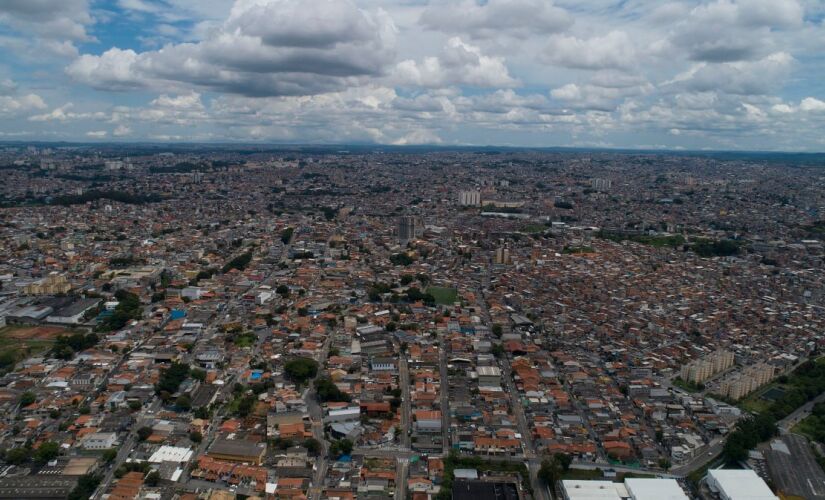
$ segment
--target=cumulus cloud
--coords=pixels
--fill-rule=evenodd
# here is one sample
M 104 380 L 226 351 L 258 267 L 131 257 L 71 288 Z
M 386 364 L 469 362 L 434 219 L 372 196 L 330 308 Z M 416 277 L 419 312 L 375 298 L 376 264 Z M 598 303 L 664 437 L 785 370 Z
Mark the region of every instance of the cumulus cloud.
M 42 98 L 36 94 L 31 93 L 23 95 L 0 95 L 0 116 L 15 116 L 29 111 L 46 109 L 46 105 Z
M 6 23 L 18 30 L 34 33 L 41 37 L 65 39 L 77 41 L 87 41 L 91 40 L 86 31 L 86 27 L 92 23 L 87 0 L 62 0 L 58 1 L 44 0 L 4 0 L 0 5 L 0 22 Z
M 0 50 L 26 63 L 8 76 L 28 83 L 34 74 L 54 76 L 55 69 L 43 56 L 56 54 L 73 61 L 60 64 L 77 86 L 66 85 L 57 74 L 55 87 L 35 94 L 0 75 L 0 117 L 0 132 L 5 138 L 22 130 L 19 121 L 53 138 L 85 137 L 172 140 L 247 140 L 302 142 L 457 143 L 671 145 L 722 147 L 774 144 L 784 147 L 820 145 L 825 103 L 818 93 L 818 51 L 825 42 L 824 7 L 810 0 L 597 0 L 586 2 L 567 0 L 114 0 L 89 12 L 89 0 L 10 0 L 0 3 Z M 107 41 L 123 17 L 139 32 L 129 45 L 92 45 L 94 34 Z M 40 95 L 60 97 L 63 106 L 47 107 Z M 106 92 L 84 92 L 79 86 L 89 86 Z M 128 99 L 107 92 L 131 93 Z
M 794 58 L 786 52 L 777 52 L 758 60 L 750 61 L 740 61 L 717 64 L 698 64 L 668 83 L 679 89 L 686 89 L 697 92 L 710 91 L 719 91 L 739 95 L 766 94 L 776 90 L 786 79 L 794 62 Z
M 484 55 L 478 47 L 467 44 L 457 37 L 453 37 L 449 40 L 438 57 L 428 57 L 419 62 L 408 60 L 399 63 L 395 71 L 395 77 L 400 84 L 410 84 L 423 87 L 440 87 L 460 84 L 479 87 L 509 87 L 518 84 L 509 74 L 503 58 Z
M 551 38 L 541 57 L 546 62 L 570 68 L 594 70 L 609 69 L 625 69 L 630 68 L 637 64 L 637 51 L 629 36 L 623 31 L 612 31 L 604 36 L 582 39 L 571 36 L 558 35 Z
M 825 102 L 815 98 L 807 97 L 801 101 L 799 108 L 800 110 L 808 112 L 821 112 L 825 111 Z
M 511 36 L 517 38 L 526 38 L 533 35 L 544 35 L 564 31 L 573 23 L 573 19 L 564 9 L 554 6 L 551 0 L 490 0 L 484 4 L 471 0 L 466 0 L 446 5 L 433 5 L 422 13 L 420 21 L 425 27 L 442 32 L 467 34 L 475 38 L 494 38 L 502 36 Z
M 696 61 L 715 62 L 729 62 L 756 59 L 775 49 L 772 31 L 797 27 L 803 23 L 803 10 L 796 0 L 719 0 L 696 6 L 683 20 L 675 25 L 670 39 L 674 44 L 687 52 L 689 58 Z
M 76 80 L 101 89 L 120 90 L 143 87 L 166 88 L 171 84 L 191 85 L 206 89 L 252 96 L 309 95 L 337 90 L 362 83 L 369 77 L 380 75 L 394 58 L 395 27 L 386 12 L 361 10 L 351 0 L 317 0 L 313 6 L 301 0 L 239 0 L 234 6 L 228 19 L 205 40 L 195 43 L 170 44 L 159 50 L 139 53 L 113 48 L 100 55 L 84 55 L 68 66 L 67 73 Z

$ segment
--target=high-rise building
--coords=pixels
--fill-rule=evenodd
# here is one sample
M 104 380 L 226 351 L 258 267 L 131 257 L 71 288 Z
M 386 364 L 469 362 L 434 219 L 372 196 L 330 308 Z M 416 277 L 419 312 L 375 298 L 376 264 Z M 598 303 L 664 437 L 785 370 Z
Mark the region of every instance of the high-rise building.
M 733 366 L 734 360 L 734 356 L 732 352 L 727 350 L 718 350 L 711 354 L 700 359 L 683 366 L 680 371 L 680 376 L 683 380 L 695 383 L 702 383 L 714 375 L 723 371 Z
M 398 219 L 398 224 L 397 231 L 399 243 L 404 244 L 418 237 L 423 234 L 423 224 L 419 217 L 413 216 L 403 216 Z
M 505 265 L 510 263 L 510 252 L 508 246 L 502 242 L 495 252 L 494 257 L 494 264 Z
M 459 192 L 459 204 L 462 206 L 479 206 L 481 203 L 481 195 L 480 191 L 476 190 L 463 190 Z
M 591 189 L 598 191 L 605 191 L 609 190 L 612 186 L 612 181 L 608 179 L 600 178 L 592 178 L 591 181 Z

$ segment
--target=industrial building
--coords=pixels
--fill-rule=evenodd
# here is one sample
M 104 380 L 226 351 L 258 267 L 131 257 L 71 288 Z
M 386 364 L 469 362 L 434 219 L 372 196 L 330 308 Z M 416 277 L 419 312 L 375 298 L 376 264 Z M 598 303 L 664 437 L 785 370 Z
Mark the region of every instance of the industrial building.
M 712 492 L 717 493 L 721 500 L 779 500 L 779 497 L 774 494 L 762 478 L 760 477 L 752 470 L 717 469 L 708 471 L 707 479 L 707 483 Z

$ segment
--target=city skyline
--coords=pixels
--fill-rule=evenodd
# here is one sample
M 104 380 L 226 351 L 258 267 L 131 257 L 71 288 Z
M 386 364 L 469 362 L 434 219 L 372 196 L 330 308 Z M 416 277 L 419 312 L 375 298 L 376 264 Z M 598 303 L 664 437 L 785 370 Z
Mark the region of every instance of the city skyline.
M 254 0 L 244 1 L 136 0 L 59 2 L 10 0 L 0 7 L 0 141 L 278 143 L 288 144 L 471 145 L 667 150 L 824 151 L 825 85 L 821 82 L 825 7 L 818 1 L 721 0 L 706 2 L 490 0 L 486 2 L 419 2 Z

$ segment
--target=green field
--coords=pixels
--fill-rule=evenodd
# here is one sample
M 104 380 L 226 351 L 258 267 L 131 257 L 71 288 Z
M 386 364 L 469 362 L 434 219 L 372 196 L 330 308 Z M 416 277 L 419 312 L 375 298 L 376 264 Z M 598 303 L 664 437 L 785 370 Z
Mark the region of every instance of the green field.
M 704 387 L 700 387 L 700 386 L 690 381 L 686 381 L 677 376 L 672 382 L 673 385 L 682 389 L 689 392 L 697 392 L 701 391 Z
M 747 411 L 755 413 L 760 413 L 768 410 L 768 409 L 774 401 L 763 397 L 767 393 L 772 390 L 779 388 L 784 389 L 782 385 L 777 382 L 773 382 L 768 384 L 746 397 L 736 405 Z
M 42 328 L 14 325 L 0 328 L 0 371 L 8 370 L 17 362 L 26 357 L 46 351 L 53 345 L 54 339 L 58 334 L 71 335 L 74 331 L 50 327 Z
M 540 224 L 526 224 L 520 231 L 530 234 L 534 234 L 541 233 L 548 229 L 547 226 Z
M 458 294 L 457 289 L 453 288 L 439 287 L 429 287 L 425 292 L 430 294 L 434 297 L 437 304 L 444 305 L 451 305 L 457 300 Z
M 791 428 L 791 432 L 797 434 L 803 435 L 809 438 L 809 439 L 816 440 L 817 425 L 815 421 L 816 417 L 811 417 L 809 416 L 802 420 Z

